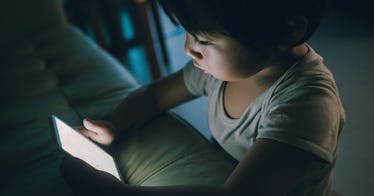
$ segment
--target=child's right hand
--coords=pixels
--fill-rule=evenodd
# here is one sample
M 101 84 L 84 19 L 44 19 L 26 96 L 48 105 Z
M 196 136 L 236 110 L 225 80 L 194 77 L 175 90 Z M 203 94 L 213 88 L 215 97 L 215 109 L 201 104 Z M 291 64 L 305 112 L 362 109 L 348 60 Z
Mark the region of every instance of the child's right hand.
M 83 135 L 102 145 L 110 145 L 113 141 L 116 135 L 116 131 L 113 124 L 108 121 L 96 120 L 84 119 L 83 122 L 83 127 L 80 127 L 79 130 Z

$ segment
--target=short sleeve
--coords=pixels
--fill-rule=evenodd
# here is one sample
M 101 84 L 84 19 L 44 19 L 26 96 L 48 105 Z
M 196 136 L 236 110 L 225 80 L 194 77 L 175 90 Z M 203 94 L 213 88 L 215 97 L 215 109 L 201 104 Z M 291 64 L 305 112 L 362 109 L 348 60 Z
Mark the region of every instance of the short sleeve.
M 294 87 L 292 91 L 287 91 L 279 92 L 270 102 L 260 123 L 258 134 L 257 138 L 269 138 L 292 145 L 312 153 L 325 160 L 331 163 L 335 160 L 338 142 L 338 138 L 344 121 L 343 111 L 341 106 L 339 97 L 333 86 L 329 85 L 328 83 L 322 84 Z
M 196 96 L 208 95 L 207 94 L 206 90 L 208 83 L 209 79 L 209 75 L 203 74 L 202 71 L 197 68 L 193 65 L 192 61 L 189 61 L 183 69 L 183 76 L 184 82 L 189 92 Z

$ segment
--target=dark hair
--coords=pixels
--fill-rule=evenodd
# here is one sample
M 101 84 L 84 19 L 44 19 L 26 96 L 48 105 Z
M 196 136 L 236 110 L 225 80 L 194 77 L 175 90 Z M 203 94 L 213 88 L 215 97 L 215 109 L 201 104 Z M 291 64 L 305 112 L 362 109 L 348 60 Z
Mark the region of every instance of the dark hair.
M 162 7 L 174 24 L 183 26 L 187 32 L 198 34 L 201 33 L 216 33 L 229 36 L 251 47 L 260 46 L 274 46 L 280 43 L 289 36 L 292 36 L 293 28 L 292 24 L 290 24 L 290 20 L 298 16 L 304 16 L 307 21 L 307 28 L 304 37 L 295 44 L 295 46 L 308 40 L 318 26 L 326 11 L 328 0 L 259 0 L 255 1 L 251 0 L 159 0 Z

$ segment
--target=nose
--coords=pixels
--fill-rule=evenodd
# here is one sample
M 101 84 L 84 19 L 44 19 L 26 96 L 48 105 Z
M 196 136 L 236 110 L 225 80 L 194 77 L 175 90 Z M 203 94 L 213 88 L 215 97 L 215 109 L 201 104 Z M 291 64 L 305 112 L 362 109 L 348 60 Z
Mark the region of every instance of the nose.
M 202 53 L 197 49 L 193 40 L 194 39 L 191 34 L 190 36 L 187 32 L 186 35 L 186 40 L 184 46 L 184 52 L 189 56 L 196 60 L 201 60 L 203 57 Z

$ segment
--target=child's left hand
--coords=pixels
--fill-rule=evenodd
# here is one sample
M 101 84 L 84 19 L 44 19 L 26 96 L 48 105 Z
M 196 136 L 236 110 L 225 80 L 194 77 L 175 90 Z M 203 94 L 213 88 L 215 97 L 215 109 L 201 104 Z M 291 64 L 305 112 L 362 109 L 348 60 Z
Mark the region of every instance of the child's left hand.
M 124 188 L 124 184 L 112 175 L 106 172 L 98 170 L 94 168 L 90 165 L 85 162 L 66 153 L 63 158 L 60 168 L 61 175 L 64 177 L 65 181 L 70 187 L 75 194 L 80 195 L 120 195 Z

